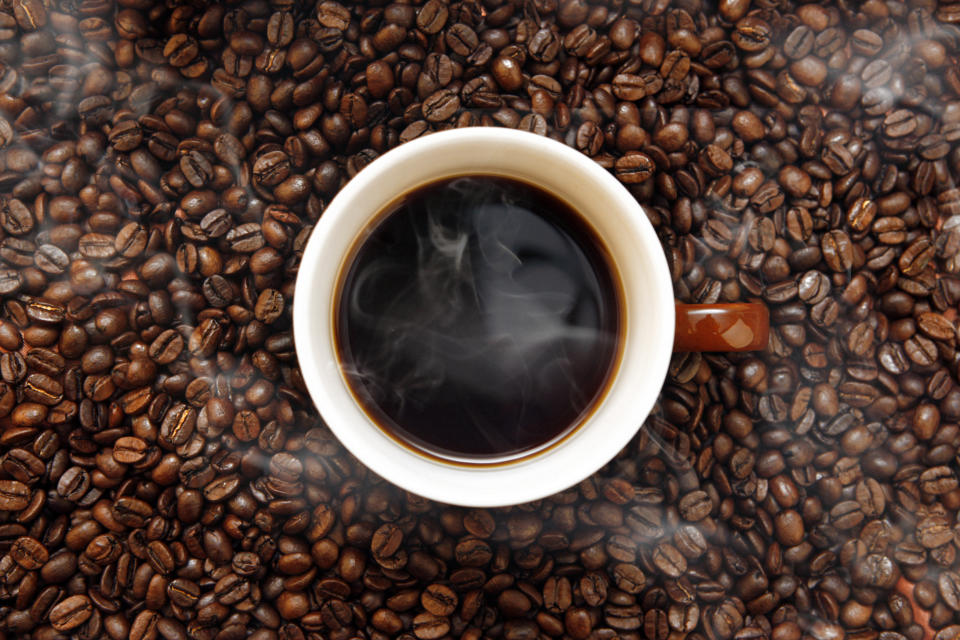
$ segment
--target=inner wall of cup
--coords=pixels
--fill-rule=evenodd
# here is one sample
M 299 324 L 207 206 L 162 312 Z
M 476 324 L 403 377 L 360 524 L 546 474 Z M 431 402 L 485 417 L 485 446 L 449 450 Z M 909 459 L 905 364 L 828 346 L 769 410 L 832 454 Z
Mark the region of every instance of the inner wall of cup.
M 612 432 L 637 428 L 645 416 L 637 416 L 635 423 L 626 425 L 605 419 L 603 405 L 624 391 L 634 396 L 639 391 L 632 381 L 630 390 L 618 390 L 628 384 L 623 378 L 644 363 L 654 363 L 653 345 L 664 342 L 672 344 L 672 319 L 668 324 L 669 336 L 662 331 L 664 313 L 672 315 L 672 291 L 669 280 L 656 277 L 666 274 L 664 259 L 659 246 L 653 246 L 632 232 L 626 222 L 630 217 L 645 215 L 629 194 L 602 169 L 564 154 L 545 153 L 511 140 L 469 145 L 454 141 L 443 148 L 427 149 L 379 173 L 376 178 L 376 189 L 364 189 L 356 193 L 349 208 L 364 215 L 352 215 L 351 240 L 343 253 L 337 269 L 336 285 L 330 293 L 330 334 L 333 341 L 333 321 L 340 284 L 355 248 L 383 210 L 400 196 L 424 184 L 448 177 L 469 174 L 502 175 L 536 184 L 556 194 L 584 216 L 595 230 L 611 255 L 616 280 L 622 285 L 623 322 L 620 355 L 599 404 L 591 408 L 587 421 L 558 444 L 577 438 L 586 427 L 595 423 Z M 651 403 L 666 371 L 664 362 L 662 376 L 654 368 L 646 370 L 644 386 L 654 385 Z M 396 441 L 375 425 L 375 421 L 364 412 L 366 419 L 378 433 L 420 456 L 428 457 L 423 452 Z M 356 403 L 342 372 L 341 381 Z M 436 170 L 437 158 L 443 158 L 443 170 Z M 598 177 L 607 179 L 607 184 L 598 184 Z

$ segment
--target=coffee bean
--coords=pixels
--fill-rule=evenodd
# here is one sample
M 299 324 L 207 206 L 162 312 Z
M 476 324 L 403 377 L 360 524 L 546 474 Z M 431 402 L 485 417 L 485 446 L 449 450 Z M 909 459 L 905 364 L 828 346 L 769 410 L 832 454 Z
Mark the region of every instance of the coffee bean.
M 284 300 L 282 295 L 278 290 L 268 289 L 261 292 L 257 300 L 255 308 L 255 315 L 257 319 L 265 324 L 271 324 L 277 320 L 282 316 L 284 308 Z
M 57 485 L 57 493 L 65 499 L 76 503 L 80 501 L 90 488 L 90 474 L 84 469 L 78 466 L 73 466 L 68 469 L 61 475 Z
M 17 271 L 13 269 L 0 268 L 0 295 L 7 295 L 15 293 L 20 290 L 23 284 L 23 279 L 21 274 Z
M 317 5 L 317 20 L 322 26 L 342 31 L 346 30 L 350 22 L 350 14 L 348 10 L 337 2 L 329 1 L 325 0 Z
M 128 258 L 136 257 L 146 248 L 148 240 L 148 234 L 142 226 L 134 222 L 125 225 L 118 231 L 114 241 L 114 248 L 117 254 L 123 257 Z
M 164 416 L 160 429 L 160 439 L 172 448 L 182 445 L 187 441 L 193 432 L 196 425 L 197 415 L 193 408 L 183 404 L 178 404 L 169 409 Z
M 917 125 L 915 115 L 910 111 L 906 109 L 900 109 L 889 114 L 884 118 L 883 125 L 883 131 L 886 136 L 890 138 L 898 138 L 909 135 L 915 130 Z
M 12 4 L 13 13 L 17 23 L 22 30 L 29 31 L 34 31 L 43 28 L 47 22 L 47 13 L 42 3 L 36 0 L 18 0 Z
M 872 56 L 879 52 L 883 45 L 883 41 L 881 37 L 874 32 L 866 29 L 858 29 L 853 32 L 850 39 L 850 43 L 853 49 L 859 53 L 866 56 Z
M 122 464 L 135 464 L 146 458 L 147 448 L 147 443 L 138 437 L 130 436 L 125 436 L 118 439 L 114 444 L 112 454 L 115 460 Z
M 166 593 L 170 600 L 179 606 L 184 607 L 191 608 L 195 606 L 201 593 L 200 589 L 192 580 L 177 578 L 170 581 L 166 588 Z
M 523 78 L 521 65 L 513 58 L 505 56 L 500 56 L 494 60 L 491 67 L 493 76 L 500 87 L 507 91 L 515 91 L 521 87 L 523 83 Z
M 422 640 L 432 640 L 442 637 L 449 631 L 450 627 L 449 621 L 444 617 L 438 616 L 425 612 L 414 617 L 412 627 L 414 636 Z
M 646 84 L 642 77 L 635 74 L 619 74 L 613 78 L 613 90 L 615 95 L 622 100 L 640 100 L 646 95 Z
M 951 491 L 957 488 L 958 482 L 956 477 L 952 470 L 944 466 L 929 468 L 921 474 L 919 479 L 921 490 L 927 493 L 937 495 Z
M 72 595 L 55 605 L 49 612 L 50 623 L 57 631 L 66 632 L 81 626 L 90 618 L 94 610 L 90 600 L 86 595 Z
M 111 128 L 108 138 L 110 144 L 116 151 L 123 152 L 130 152 L 137 148 L 143 140 L 143 134 L 141 128 L 136 120 L 129 119 L 121 121 Z
M 654 549 L 652 557 L 654 563 L 658 569 L 666 575 L 675 578 L 680 577 L 687 569 L 687 564 L 686 560 L 673 545 L 666 543 L 661 543 Z
M 617 588 L 627 593 L 634 594 L 640 593 L 646 585 L 646 576 L 640 568 L 632 564 L 624 563 L 619 563 L 613 567 L 612 576 Z M 674 569 L 678 570 L 683 566 L 681 562 L 675 562 L 676 556 L 669 561 Z M 663 559 L 663 563 L 669 560 Z
M 18 565 L 28 570 L 36 570 L 43 566 L 47 561 L 49 557 L 48 550 L 37 540 L 33 538 L 24 536 L 19 538 L 15 541 L 10 549 L 10 555 Z
M 426 587 L 421 596 L 420 600 L 422 605 L 426 611 L 435 616 L 449 616 L 455 612 L 458 602 L 457 594 L 450 587 L 440 584 L 434 584 Z
M 909 360 L 922 367 L 928 367 L 934 364 L 939 357 L 936 345 L 931 340 L 919 335 L 915 335 L 908 339 L 904 344 L 903 350 Z
M 31 494 L 29 488 L 24 483 L 13 480 L 0 480 L 0 510 L 7 511 L 18 511 L 26 508 L 29 503 Z
M 816 304 L 827 297 L 830 293 L 831 289 L 829 278 L 824 273 L 817 271 L 808 271 L 802 275 L 798 283 L 798 296 L 805 302 L 812 305 Z
M 949 341 L 956 338 L 956 330 L 953 324 L 942 315 L 934 312 L 926 312 L 920 314 L 917 320 L 917 327 L 923 334 L 932 339 L 936 340 Z
M 755 52 L 763 50 L 770 44 L 771 32 L 770 26 L 766 22 L 759 18 L 750 16 L 737 21 L 735 30 L 731 39 L 736 46 L 748 52 Z
M 439 32 L 444 26 L 447 21 L 449 14 L 448 8 L 444 3 L 439 0 L 428 0 L 420 9 L 417 14 L 416 23 L 419 30 L 427 34 L 434 34 Z
M 58 275 L 64 273 L 70 262 L 66 253 L 58 247 L 48 244 L 38 246 L 34 259 L 34 263 L 43 272 L 53 275 Z
M 128 637 L 132 640 L 148 640 L 146 639 L 157 637 L 157 630 L 161 623 L 160 618 L 156 611 L 149 610 L 145 610 L 138 613 L 131 624 Z
M 636 152 L 630 152 L 615 162 L 615 171 L 618 179 L 626 184 L 637 184 L 642 183 L 654 176 L 654 165 L 652 159 L 644 153 Z
M 850 529 L 856 526 L 862 522 L 864 515 L 858 502 L 852 500 L 840 502 L 831 509 L 830 514 L 831 519 L 836 527 L 841 530 Z
M 231 229 L 225 236 L 226 240 L 229 244 L 232 251 L 240 253 L 252 253 L 263 247 L 265 243 L 259 224 L 254 223 L 245 223 Z
M 702 491 L 695 491 L 684 496 L 678 504 L 682 517 L 687 520 L 694 521 L 698 521 L 708 516 L 713 507 L 708 495 Z
M 182 336 L 174 329 L 168 329 L 160 334 L 150 345 L 148 351 L 150 358 L 154 360 L 157 364 L 168 364 L 177 359 L 184 347 L 184 341 Z
M 203 187 L 210 181 L 213 176 L 213 167 L 207 158 L 199 152 L 194 150 L 187 153 L 180 158 L 179 166 L 182 173 L 188 182 L 193 186 L 197 188 Z
M 462 23 L 455 23 L 447 30 L 445 39 L 448 47 L 454 52 L 462 56 L 469 56 L 478 45 L 479 41 L 475 31 L 467 25 Z
M 448 89 L 442 89 L 432 94 L 425 99 L 422 107 L 424 118 L 429 122 L 440 122 L 446 120 L 455 114 L 460 107 L 460 99 L 455 91 Z
M 812 29 L 806 25 L 800 25 L 793 29 L 787 36 L 783 46 L 784 55 L 792 59 L 799 59 L 805 57 L 812 51 L 816 35 Z
M 821 250 L 825 261 L 830 269 L 834 271 L 846 271 L 852 268 L 853 260 L 853 249 L 848 235 L 841 231 L 832 231 L 825 234 L 821 242 Z
M 28 450 L 20 448 L 15 448 L 10 450 L 4 455 L 0 464 L 5 471 L 16 480 L 28 485 L 36 482 L 45 470 L 45 465 L 40 459 Z
M 239 482 L 239 478 L 234 475 L 228 475 L 214 480 L 203 487 L 203 497 L 212 502 L 219 502 L 226 499 L 233 495 L 238 488 Z
M 386 98 L 395 85 L 395 79 L 393 71 L 390 66 L 381 61 L 374 61 L 367 65 L 365 72 L 366 83 L 371 95 L 375 98 Z
M 275 186 L 287 178 L 290 174 L 291 167 L 289 158 L 283 151 L 279 150 L 270 151 L 258 157 L 253 166 L 253 174 L 255 179 L 263 185 L 269 187 Z

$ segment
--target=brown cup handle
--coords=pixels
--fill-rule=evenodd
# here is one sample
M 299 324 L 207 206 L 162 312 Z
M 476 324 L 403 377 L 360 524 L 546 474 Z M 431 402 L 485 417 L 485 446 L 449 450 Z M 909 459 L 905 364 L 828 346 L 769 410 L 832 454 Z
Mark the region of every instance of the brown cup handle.
M 766 348 L 769 334 L 769 312 L 765 304 L 759 303 L 703 304 L 678 304 L 676 306 L 676 325 L 674 351 L 683 352 L 725 352 L 762 350 Z

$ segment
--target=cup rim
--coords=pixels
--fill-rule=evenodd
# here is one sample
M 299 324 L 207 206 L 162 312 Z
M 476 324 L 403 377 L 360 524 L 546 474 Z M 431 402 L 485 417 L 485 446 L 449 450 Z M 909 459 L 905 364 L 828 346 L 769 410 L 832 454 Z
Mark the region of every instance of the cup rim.
M 588 157 L 558 141 L 527 132 L 498 128 L 475 127 L 436 132 L 398 146 L 373 161 L 344 186 L 325 209 L 305 247 L 295 285 L 293 309 L 294 342 L 304 383 L 322 418 L 346 449 L 376 474 L 408 491 L 436 501 L 473 507 L 495 507 L 532 501 L 562 491 L 598 470 L 618 453 L 636 433 L 651 410 L 665 379 L 672 349 L 674 329 L 674 298 L 666 259 L 655 232 L 641 206 L 616 178 Z M 630 292 L 626 291 L 627 324 L 620 366 L 600 406 L 581 427 L 553 448 L 520 460 L 492 466 L 464 466 L 428 458 L 402 446 L 374 425 L 349 391 L 336 359 L 331 325 L 333 297 L 342 264 L 358 236 L 342 231 L 347 225 L 362 230 L 380 209 L 357 214 L 354 203 L 370 190 L 376 190 L 383 176 L 414 165 L 429 178 L 411 181 L 406 190 L 432 180 L 463 173 L 444 170 L 444 154 L 468 149 L 479 158 L 484 153 L 525 153 L 535 175 L 538 158 L 570 169 L 615 201 L 615 210 L 603 214 L 617 216 L 618 229 L 637 245 L 637 257 L 629 262 L 643 261 L 651 288 L 645 292 L 644 362 L 625 362 L 631 355 L 630 344 L 640 339 L 637 327 L 631 328 Z M 516 177 L 532 182 L 541 181 L 534 175 Z M 384 206 L 398 194 L 383 194 Z M 419 163 L 430 163 L 437 168 L 426 169 Z M 592 220 L 595 211 L 583 215 Z M 629 379 L 624 379 L 629 364 Z

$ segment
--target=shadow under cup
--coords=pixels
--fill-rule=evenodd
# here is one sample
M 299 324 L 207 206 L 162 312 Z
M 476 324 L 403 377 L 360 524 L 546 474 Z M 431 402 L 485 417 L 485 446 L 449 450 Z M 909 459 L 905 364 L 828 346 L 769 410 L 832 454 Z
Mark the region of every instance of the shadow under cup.
M 628 442 L 651 410 L 666 374 L 673 343 L 674 303 L 667 265 L 655 233 L 640 206 L 615 178 L 588 158 L 557 142 L 521 131 L 474 128 L 432 134 L 396 148 L 370 164 L 342 189 L 322 216 L 306 248 L 295 291 L 294 327 L 298 356 L 307 386 L 323 418 L 344 445 L 372 470 L 397 485 L 428 498 L 473 506 L 493 506 L 535 500 L 575 484 L 607 462 Z M 609 252 L 612 289 L 617 291 L 616 344 L 594 402 L 588 402 L 581 416 L 553 439 L 505 455 L 459 456 L 421 446 L 383 426 L 383 418 L 351 383 L 349 361 L 338 349 L 338 299 L 359 248 L 398 198 L 423 185 L 463 175 L 499 176 L 535 185 L 560 200 L 584 218 L 601 251 Z

